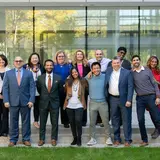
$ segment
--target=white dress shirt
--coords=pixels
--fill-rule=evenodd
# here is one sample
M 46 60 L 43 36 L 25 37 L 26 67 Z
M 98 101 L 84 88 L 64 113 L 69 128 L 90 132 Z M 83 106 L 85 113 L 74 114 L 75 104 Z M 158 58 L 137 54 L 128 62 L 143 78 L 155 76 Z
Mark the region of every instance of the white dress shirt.
M 139 69 L 134 68 L 133 71 L 135 71 L 139 73 L 143 70 L 145 70 L 144 66 L 140 66 L 142 67 Z
M 47 89 L 48 89 L 48 78 L 49 80 L 48 76 L 50 75 L 51 77 L 51 87 L 52 85 L 53 81 L 52 83 L 53 79 L 53 73 L 49 74 L 47 72 L 46 74 L 46 80 L 45 81 Z
M 119 89 L 118 88 L 119 82 L 120 70 L 122 69 L 117 70 L 119 71 L 112 70 L 114 71 L 111 73 L 109 84 L 109 94 L 116 96 L 119 96 Z

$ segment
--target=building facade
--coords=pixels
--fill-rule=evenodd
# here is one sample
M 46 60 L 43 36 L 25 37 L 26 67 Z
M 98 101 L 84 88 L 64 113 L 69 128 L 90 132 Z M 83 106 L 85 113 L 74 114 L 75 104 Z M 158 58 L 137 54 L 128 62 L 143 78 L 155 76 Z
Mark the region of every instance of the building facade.
M 21 55 L 26 61 L 30 53 L 35 52 L 39 52 L 43 60 L 47 58 L 53 58 L 57 50 L 64 50 L 68 55 L 71 60 L 76 49 L 81 49 L 85 51 L 87 57 L 90 58 L 94 56 L 94 49 L 102 49 L 107 57 L 112 58 L 116 53 L 117 48 L 120 46 L 125 46 L 128 51 L 127 58 L 129 59 L 134 54 L 140 54 L 142 58 L 143 63 L 145 63 L 150 55 L 156 55 L 160 58 L 159 48 L 160 44 L 160 0 L 44 0 L 0 0 L 0 53 L 5 54 L 11 63 L 16 55 Z

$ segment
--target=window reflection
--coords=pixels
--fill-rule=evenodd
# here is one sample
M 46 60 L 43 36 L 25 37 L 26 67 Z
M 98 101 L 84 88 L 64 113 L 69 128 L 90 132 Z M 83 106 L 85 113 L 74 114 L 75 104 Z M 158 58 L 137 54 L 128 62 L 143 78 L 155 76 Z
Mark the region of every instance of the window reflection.
M 84 42 L 85 36 L 85 12 L 84 8 L 60 8 L 55 10 L 53 9 L 44 10 L 40 8 L 36 8 L 36 15 L 35 13 L 36 21 L 36 50 L 41 52 L 40 53 L 42 58 L 44 59 L 48 58 L 52 58 L 54 57 L 57 50 L 64 50 L 68 55 L 69 59 L 72 59 L 75 50 L 80 48 L 83 49 L 85 48 L 85 40 Z
M 128 53 L 130 53 L 127 58 L 130 59 L 130 56 L 137 52 L 138 50 L 138 42 L 137 44 L 138 38 L 138 9 L 136 8 L 124 8 L 120 9 L 116 8 L 112 8 L 112 9 L 103 7 L 102 10 L 100 7 L 99 9 L 95 8 L 88 8 L 88 20 L 87 18 L 88 24 L 88 38 L 89 56 L 90 58 L 95 55 L 93 54 L 95 49 L 102 49 L 104 53 L 108 58 L 113 58 L 116 54 L 117 48 L 120 46 L 124 46 L 128 49 Z
M 134 54 L 140 54 L 142 58 L 142 62 L 145 64 L 150 55 L 156 55 L 160 58 L 159 50 L 160 38 L 160 9 L 155 7 L 141 7 L 139 12 L 138 7 L 126 7 L 122 8 L 114 7 L 87 7 L 87 16 L 85 7 L 35 7 L 35 35 L 33 32 L 33 7 L 4 7 L 0 9 L 0 54 L 4 54 L 8 57 L 10 64 L 12 64 L 14 57 L 20 55 L 26 61 L 28 57 L 33 51 L 33 34 L 35 37 L 35 46 L 36 52 L 40 53 L 43 60 L 47 58 L 53 58 L 57 50 L 64 50 L 68 55 L 70 60 L 77 49 L 82 49 L 83 51 L 88 53 L 88 58 L 93 58 L 95 49 L 102 49 L 106 57 L 111 58 L 116 55 L 116 51 L 119 46 L 124 46 L 128 49 L 127 60 Z M 138 45 L 140 45 L 140 50 L 138 50 Z
M 6 30 L 5 41 L 6 49 L 5 51 L 10 62 L 13 62 L 14 57 L 16 56 L 20 56 L 25 60 L 27 60 L 29 55 L 32 53 L 33 49 L 33 23 L 32 8 L 21 8 L 15 9 L 10 8 L 5 10 L 5 16 Z

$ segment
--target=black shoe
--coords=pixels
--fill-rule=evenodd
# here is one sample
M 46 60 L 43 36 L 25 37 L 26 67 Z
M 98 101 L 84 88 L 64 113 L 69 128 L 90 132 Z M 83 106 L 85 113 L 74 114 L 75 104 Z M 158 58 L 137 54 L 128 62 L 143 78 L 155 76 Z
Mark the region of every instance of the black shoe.
M 64 124 L 64 128 L 69 128 L 69 124 Z
M 71 144 L 72 145 L 76 145 L 77 143 L 77 138 L 74 138 Z
M 155 129 L 153 133 L 151 135 L 152 139 L 154 139 L 158 138 L 159 134 L 159 133 L 158 129 Z
M 86 122 L 83 122 L 82 125 L 84 128 L 86 126 Z
M 81 142 L 81 138 L 77 138 L 77 146 L 81 146 L 82 145 Z

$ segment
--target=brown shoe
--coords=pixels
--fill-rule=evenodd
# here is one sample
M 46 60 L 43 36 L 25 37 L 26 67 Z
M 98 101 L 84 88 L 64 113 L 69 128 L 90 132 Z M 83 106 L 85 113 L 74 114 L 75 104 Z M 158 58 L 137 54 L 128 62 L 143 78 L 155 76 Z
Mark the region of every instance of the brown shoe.
M 8 145 L 8 147 L 12 147 L 16 145 L 14 142 L 10 142 Z
M 38 146 L 42 146 L 46 143 L 42 140 L 39 140 L 38 145 Z
M 26 146 L 31 146 L 31 143 L 29 141 L 25 141 L 22 143 Z
M 56 146 L 57 144 L 56 140 L 52 139 L 54 140 L 51 140 L 51 144 L 52 146 Z
M 119 146 L 121 143 L 119 141 L 115 141 L 114 144 L 115 146 Z
M 147 143 L 149 142 L 141 142 L 140 145 L 140 147 L 144 147 L 150 144 Z
M 124 145 L 126 147 L 130 147 L 132 145 L 128 142 L 125 142 Z

